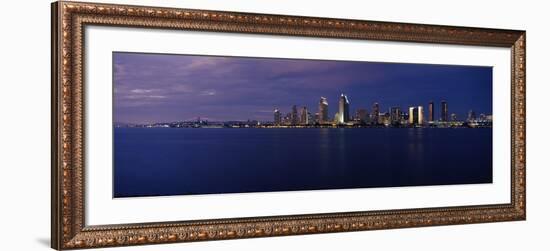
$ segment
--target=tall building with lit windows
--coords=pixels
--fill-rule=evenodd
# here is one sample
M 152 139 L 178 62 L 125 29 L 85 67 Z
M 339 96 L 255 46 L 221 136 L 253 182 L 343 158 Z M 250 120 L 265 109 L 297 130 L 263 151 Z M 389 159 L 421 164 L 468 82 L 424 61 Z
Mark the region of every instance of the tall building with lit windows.
M 418 106 L 416 107 L 409 107 L 409 124 L 412 125 L 421 125 L 424 123 L 423 112 L 423 108 L 422 106 Z
M 291 125 L 291 113 L 287 113 L 283 118 L 282 121 L 283 119 L 282 123 L 286 125 Z
M 441 103 L 441 116 L 440 120 L 445 122 L 448 121 L 448 109 L 447 102 L 444 100 L 442 100 Z
M 393 124 L 399 124 L 399 123 L 401 119 L 401 111 L 400 107 L 391 107 L 390 110 L 390 123 Z
M 298 124 L 299 119 L 298 117 L 298 113 L 296 105 L 293 105 L 291 111 L 291 124 L 294 125 Z
M 277 125 L 281 125 L 282 122 L 281 113 L 278 109 L 275 109 L 274 112 L 274 124 Z
M 419 125 L 423 125 L 424 123 L 424 119 L 423 106 L 419 106 L 417 107 L 418 111 L 418 123 Z
M 380 112 L 379 105 L 378 103 L 374 103 L 372 109 L 371 118 L 371 122 L 374 124 L 378 124 L 379 122 L 379 116 Z
M 337 122 L 340 123 L 344 123 L 349 122 L 349 106 L 350 104 L 348 99 L 346 95 L 342 94 L 341 95 L 339 99 L 339 107 L 338 118 Z
M 305 125 L 309 124 L 309 114 L 306 107 L 303 107 L 300 114 L 300 124 Z
M 428 106 L 429 110 L 428 112 L 429 112 L 428 120 L 429 122 L 433 122 L 434 120 L 434 102 L 432 101 L 430 101 Z
M 328 102 L 326 98 L 322 97 L 321 98 L 319 102 L 319 107 L 318 111 L 319 115 L 319 119 L 318 119 L 320 124 L 331 122 L 329 121 L 328 112 Z

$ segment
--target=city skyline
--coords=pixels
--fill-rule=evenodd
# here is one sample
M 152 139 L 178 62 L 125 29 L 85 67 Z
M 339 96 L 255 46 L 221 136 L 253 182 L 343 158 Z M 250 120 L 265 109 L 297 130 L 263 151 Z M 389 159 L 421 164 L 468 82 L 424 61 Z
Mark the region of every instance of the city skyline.
M 457 114 L 453 112 L 449 113 L 448 104 L 445 99 L 440 101 L 440 106 L 438 109 L 433 100 L 428 102 L 428 109 L 426 113 L 423 105 L 405 107 L 397 106 L 390 107 L 387 111 L 380 111 L 380 106 L 376 101 L 372 107 L 372 111 L 370 114 L 368 109 L 363 107 L 355 108 L 355 113 L 351 114 L 351 105 L 349 101 L 348 95 L 343 93 L 339 95 L 337 107 L 335 108 L 334 119 L 327 119 L 330 108 L 327 98 L 321 97 L 317 112 L 313 112 L 303 105 L 299 114 L 296 109 L 296 105 L 292 106 L 291 112 L 285 114 L 283 109 L 274 108 L 272 121 L 257 121 L 260 122 L 267 122 L 276 126 L 301 125 L 346 125 L 344 124 L 353 125 L 392 125 L 396 126 L 411 125 L 433 125 L 437 124 L 446 125 L 441 123 L 454 122 L 481 121 L 492 121 L 492 114 L 479 113 L 479 118 L 475 110 L 469 110 L 467 115 L 463 116 Z M 301 119 L 293 119 L 297 117 Z M 439 112 L 439 115 L 435 115 Z
M 392 109 L 399 107 L 402 113 L 414 106 L 423 106 L 425 121 L 429 118 L 428 110 L 434 109 L 433 115 L 437 121 L 445 112 L 448 121 L 453 113 L 463 120 L 471 110 L 478 114 L 492 114 L 492 67 L 360 62 L 315 60 L 254 58 L 125 53 L 115 52 L 113 56 L 115 105 L 114 110 L 115 123 L 145 123 L 192 120 L 199 117 L 211 121 L 274 121 L 274 108 L 279 109 L 284 117 L 290 111 L 295 122 L 313 119 L 309 116 L 302 116 L 304 107 L 311 115 L 320 112 L 324 103 L 328 103 L 327 121 L 333 121 L 340 106 L 347 104 L 348 118 L 365 111 L 372 115 L 375 110 L 392 115 Z M 443 109 L 442 99 L 450 104 L 446 113 Z M 341 101 L 343 93 L 353 94 Z M 340 115 L 339 121 L 343 121 L 345 116 Z M 435 108 L 429 102 L 435 102 Z

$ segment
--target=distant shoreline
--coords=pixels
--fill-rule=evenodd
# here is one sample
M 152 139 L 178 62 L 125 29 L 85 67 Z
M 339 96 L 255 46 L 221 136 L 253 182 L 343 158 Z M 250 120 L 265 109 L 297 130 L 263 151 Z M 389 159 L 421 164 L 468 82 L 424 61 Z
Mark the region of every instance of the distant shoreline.
M 189 129 L 256 129 L 378 129 L 384 129 L 388 128 L 397 129 L 442 129 L 465 128 L 473 129 L 476 128 L 492 128 L 492 125 L 467 125 L 437 126 L 383 126 L 385 125 L 377 126 L 336 125 L 332 126 L 245 126 L 194 126 L 148 126 L 144 125 L 134 126 L 116 126 L 115 124 L 114 128 L 142 128 L 146 129 L 157 128 Z

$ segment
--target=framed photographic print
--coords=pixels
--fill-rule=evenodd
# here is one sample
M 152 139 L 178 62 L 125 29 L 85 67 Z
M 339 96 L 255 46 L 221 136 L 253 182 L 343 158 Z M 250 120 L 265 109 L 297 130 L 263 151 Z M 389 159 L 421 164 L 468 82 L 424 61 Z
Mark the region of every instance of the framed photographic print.
M 525 31 L 227 12 L 89 3 L 54 2 L 52 10 L 52 249 L 70 249 L 228 239 L 522 220 L 526 219 L 525 148 Z

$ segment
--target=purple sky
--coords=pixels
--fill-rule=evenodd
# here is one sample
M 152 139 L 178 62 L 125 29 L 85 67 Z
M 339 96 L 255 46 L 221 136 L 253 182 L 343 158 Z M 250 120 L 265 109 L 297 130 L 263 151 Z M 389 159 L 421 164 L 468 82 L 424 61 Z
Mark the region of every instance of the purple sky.
M 436 114 L 439 114 L 439 102 L 443 99 L 448 100 L 449 114 L 457 112 L 459 119 L 465 118 L 467 111 L 472 109 L 478 113 L 492 114 L 492 67 L 482 67 L 386 63 L 285 59 L 175 55 L 113 52 L 114 80 L 114 122 L 130 123 L 170 122 L 174 121 L 193 120 L 199 117 L 212 121 L 243 120 L 254 120 L 271 121 L 273 117 L 272 111 L 277 107 L 284 113 L 289 112 L 292 105 L 305 106 L 313 113 L 317 111 L 317 104 L 321 96 L 328 98 L 330 118 L 337 112 L 337 99 L 340 93 L 346 93 L 350 99 L 352 115 L 357 108 L 367 108 L 370 112 L 373 102 L 380 103 L 381 111 L 386 111 L 392 106 L 399 106 L 403 109 L 415 105 L 427 105 L 431 99 L 436 103 Z

